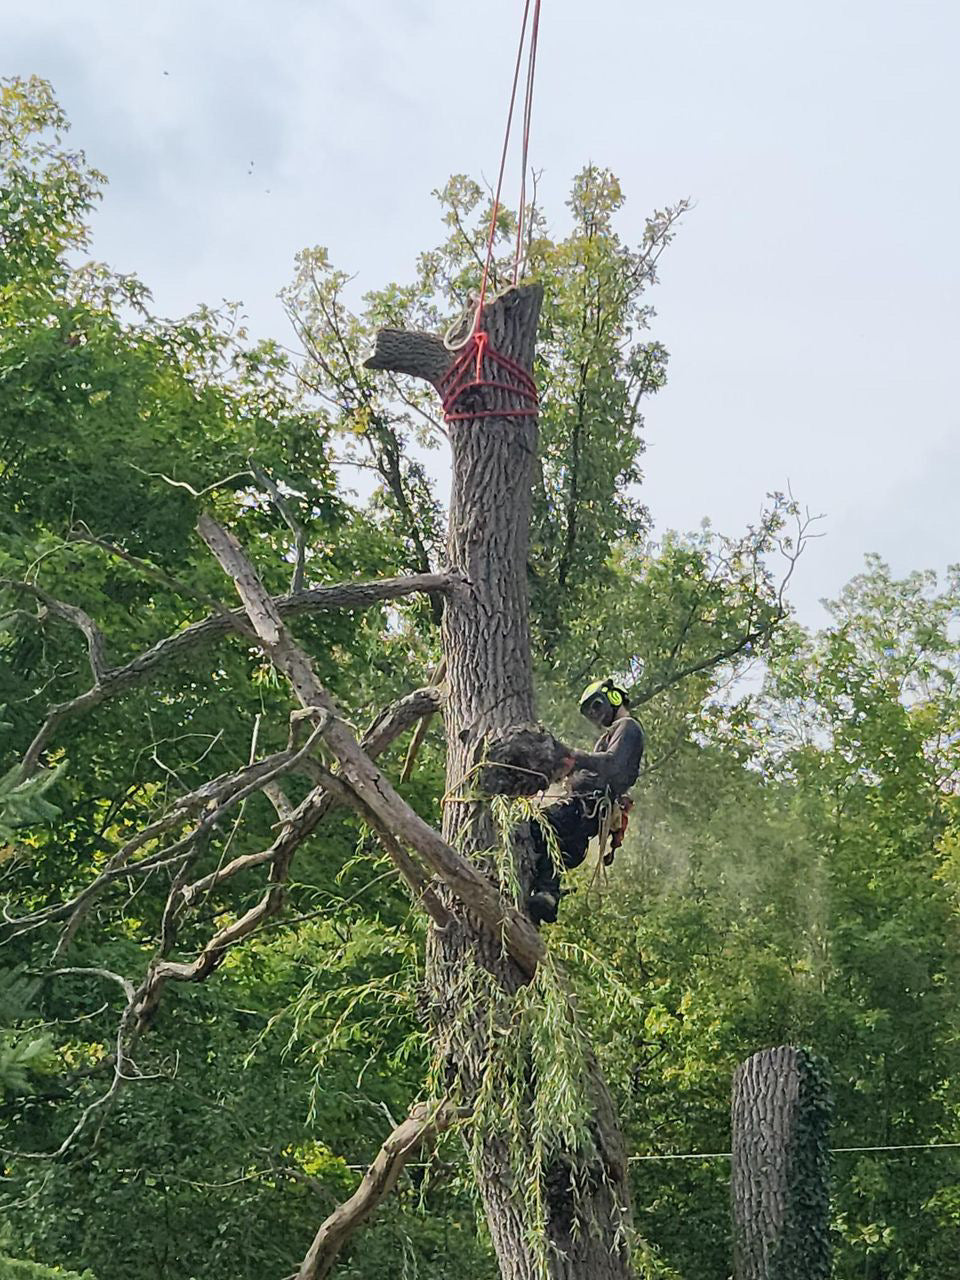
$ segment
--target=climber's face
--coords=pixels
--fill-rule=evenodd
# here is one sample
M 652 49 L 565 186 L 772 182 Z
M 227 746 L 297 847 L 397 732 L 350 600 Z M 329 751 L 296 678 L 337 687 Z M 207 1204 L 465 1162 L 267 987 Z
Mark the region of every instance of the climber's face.
M 615 712 L 605 693 L 598 693 L 582 707 L 582 714 L 592 723 L 599 727 L 606 728 L 612 723 Z

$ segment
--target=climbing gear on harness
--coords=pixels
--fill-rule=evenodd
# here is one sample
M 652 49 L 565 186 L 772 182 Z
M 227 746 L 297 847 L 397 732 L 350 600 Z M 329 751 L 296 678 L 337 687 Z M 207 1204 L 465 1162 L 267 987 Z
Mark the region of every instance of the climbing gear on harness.
M 633 800 L 628 796 L 623 796 L 615 803 L 611 819 L 609 847 L 605 853 L 603 843 L 600 850 L 603 863 L 606 867 L 612 865 L 617 850 L 622 846 L 628 826 L 629 813 L 633 806 Z
M 628 814 L 634 802 L 628 795 L 613 799 L 606 791 L 597 791 L 577 796 L 584 818 L 590 821 L 596 820 L 598 825 L 597 834 L 599 857 L 605 866 L 611 865 L 615 852 L 622 845 L 628 822 Z

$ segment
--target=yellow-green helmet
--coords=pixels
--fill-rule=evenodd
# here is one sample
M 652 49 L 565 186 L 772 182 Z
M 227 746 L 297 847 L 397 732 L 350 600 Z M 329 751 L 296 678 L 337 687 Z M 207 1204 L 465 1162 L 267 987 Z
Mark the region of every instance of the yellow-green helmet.
M 585 713 L 586 708 L 598 698 L 604 699 L 615 711 L 624 705 L 629 705 L 628 697 L 625 691 L 614 683 L 612 679 L 608 678 L 592 682 L 585 688 L 580 698 L 579 707 L 581 714 Z

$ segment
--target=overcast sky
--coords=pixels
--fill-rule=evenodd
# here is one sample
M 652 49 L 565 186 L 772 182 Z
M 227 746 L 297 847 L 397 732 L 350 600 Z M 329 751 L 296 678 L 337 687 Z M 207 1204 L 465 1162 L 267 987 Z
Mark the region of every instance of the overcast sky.
M 704 516 L 731 533 L 755 517 L 766 490 L 786 487 L 827 518 L 797 577 L 793 598 L 805 622 L 820 622 L 819 598 L 836 592 L 871 549 L 902 571 L 960 561 L 956 534 L 960 444 L 958 393 L 960 6 L 956 0 L 670 0 L 544 0 L 531 159 L 544 173 L 540 194 L 554 229 L 563 230 L 568 179 L 588 160 L 612 167 L 626 188 L 623 235 L 639 239 L 646 211 L 688 195 L 697 202 L 663 261 L 654 334 L 671 350 L 670 386 L 648 406 L 645 496 L 658 527 L 694 528 Z M 0 0 L 0 75 L 37 73 L 50 79 L 74 124 L 73 140 L 111 180 L 95 225 L 96 256 L 147 281 L 162 313 L 178 315 L 199 302 L 242 299 L 254 333 L 291 340 L 276 293 L 291 278 L 295 251 L 318 242 L 366 288 L 409 276 L 414 259 L 441 231 L 431 192 L 453 171 L 492 178 L 497 164 L 521 0 L 156 0 L 150 5 L 129 0 Z

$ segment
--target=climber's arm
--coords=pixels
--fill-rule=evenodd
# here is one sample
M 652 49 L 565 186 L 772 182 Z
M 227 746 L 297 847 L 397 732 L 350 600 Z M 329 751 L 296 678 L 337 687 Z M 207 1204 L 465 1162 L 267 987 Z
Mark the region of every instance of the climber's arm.
M 588 771 L 596 774 L 602 779 L 628 777 L 635 780 L 644 751 L 644 735 L 640 724 L 632 718 L 626 718 L 617 723 L 610 745 L 603 751 L 586 752 L 573 750 L 574 769 Z

